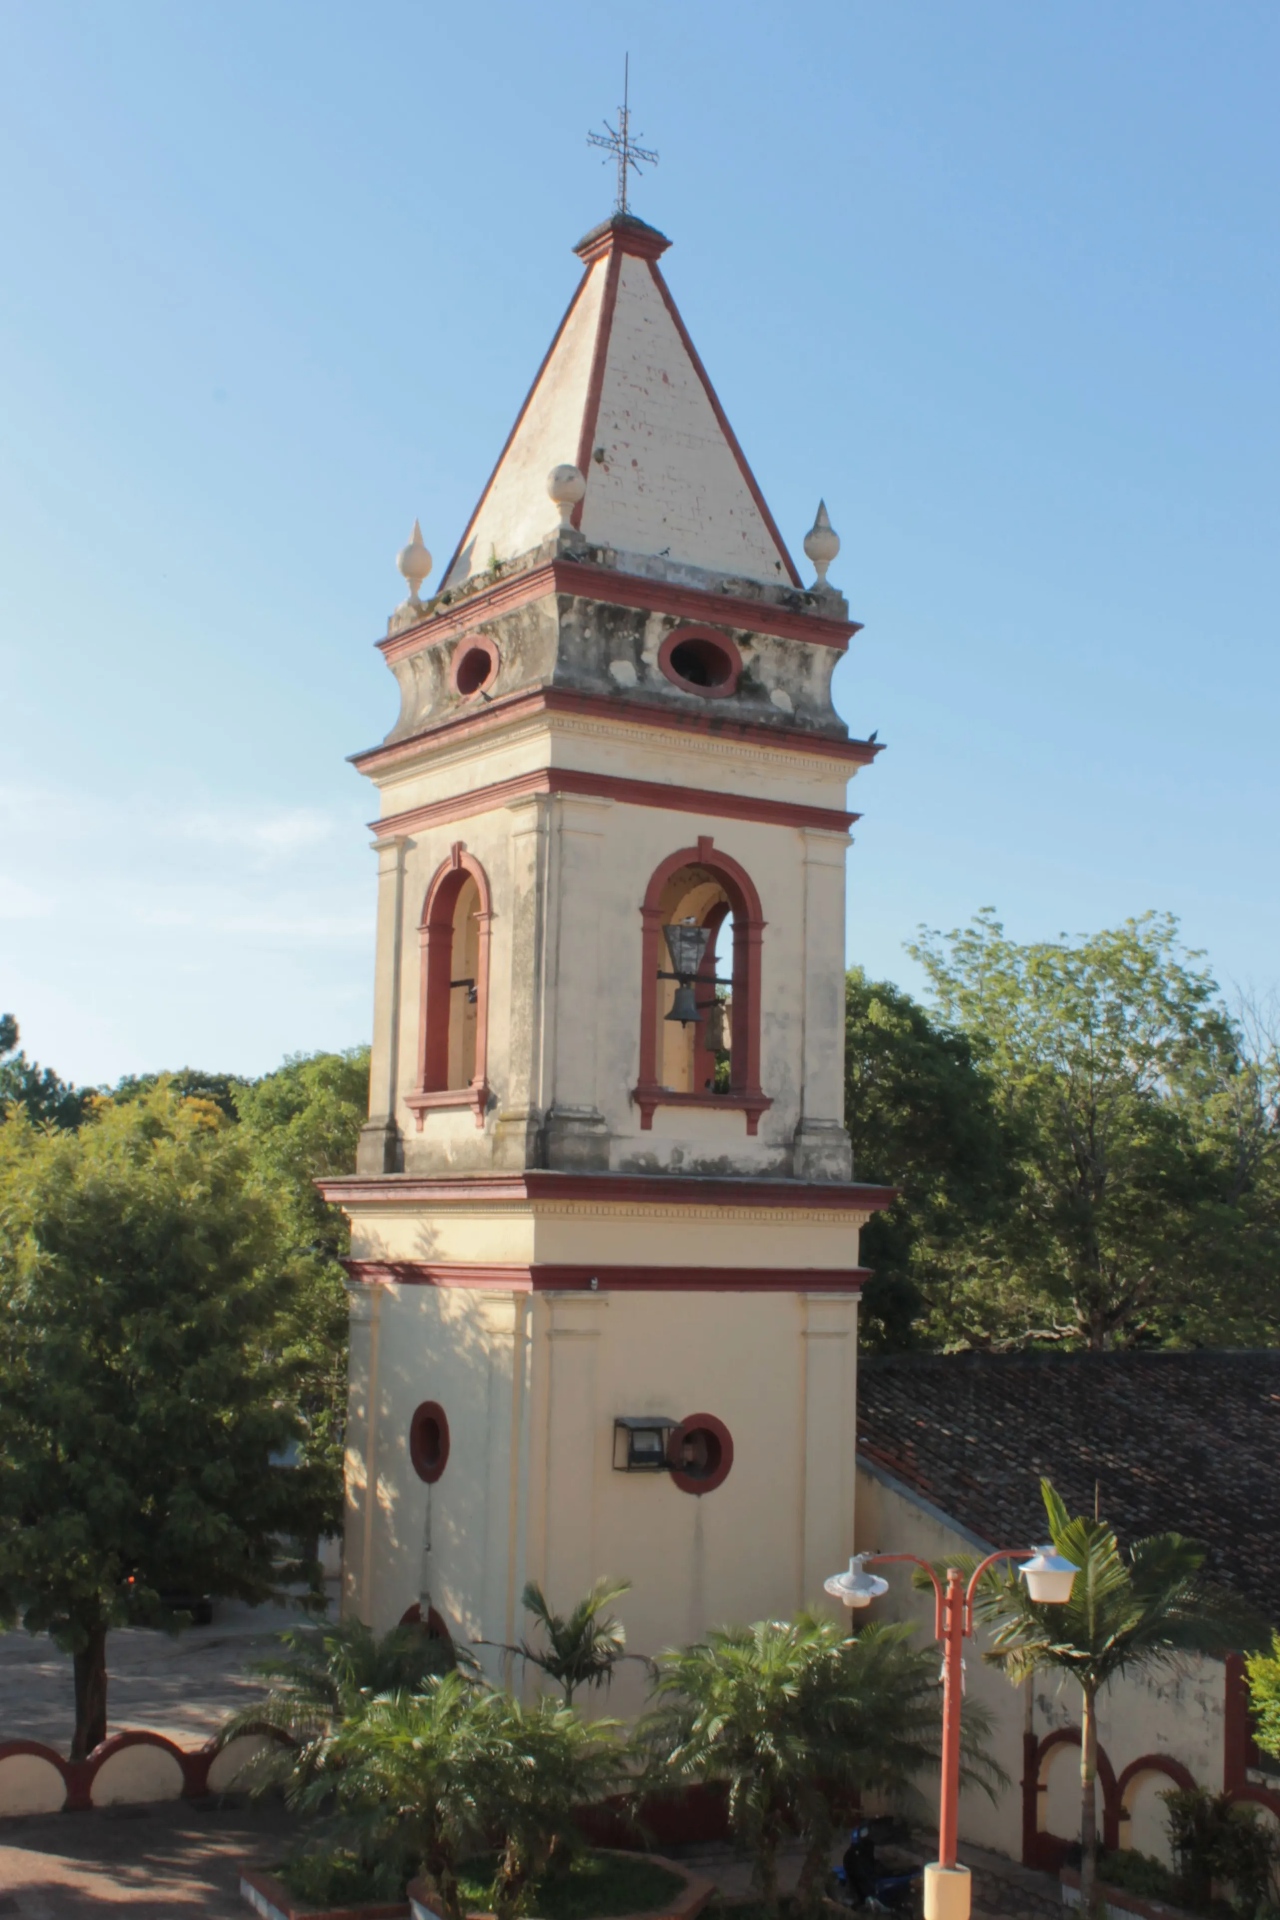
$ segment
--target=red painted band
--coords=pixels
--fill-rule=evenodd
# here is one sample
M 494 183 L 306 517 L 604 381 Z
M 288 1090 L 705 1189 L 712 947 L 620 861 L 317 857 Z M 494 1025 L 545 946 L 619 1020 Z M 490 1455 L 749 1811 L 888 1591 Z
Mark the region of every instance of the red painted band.
M 805 829 L 845 832 L 860 815 L 718 791 L 649 782 L 567 768 L 539 769 L 369 823 L 377 837 L 400 836 L 497 809 L 532 795 L 577 795 L 610 799 L 618 803 Z
M 540 714 L 561 714 L 645 726 L 698 738 L 706 737 L 813 756 L 857 767 L 871 765 L 883 746 L 869 742 L 833 738 L 796 728 L 728 717 L 718 710 L 677 709 L 552 688 L 541 688 L 490 702 L 479 713 L 472 709 L 406 737 L 350 756 L 350 763 L 367 775 L 415 758 L 443 743 L 452 744 Z
M 610 251 L 593 349 L 593 356 L 577 452 L 577 466 L 590 487 L 591 466 L 621 268 L 622 251 L 615 248 Z M 570 523 L 577 529 L 581 528 L 585 498 L 574 505 Z
M 722 1269 L 680 1267 L 573 1265 L 540 1263 L 529 1265 L 470 1265 L 465 1263 L 364 1261 L 349 1259 L 341 1261 L 353 1282 L 366 1285 L 384 1283 L 477 1291 L 529 1292 L 589 1290 L 629 1292 L 676 1291 L 754 1293 L 791 1292 L 825 1292 L 858 1293 L 871 1272 L 867 1269 L 744 1268 Z

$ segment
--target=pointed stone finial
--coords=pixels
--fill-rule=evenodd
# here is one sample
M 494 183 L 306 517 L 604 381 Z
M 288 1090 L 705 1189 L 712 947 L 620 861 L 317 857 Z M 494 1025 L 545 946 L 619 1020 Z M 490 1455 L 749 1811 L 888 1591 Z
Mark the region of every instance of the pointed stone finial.
M 828 568 L 840 551 L 841 541 L 831 524 L 824 501 L 820 500 L 814 524 L 804 540 L 804 551 L 817 570 L 816 587 L 823 588 L 828 585 L 826 576 Z
M 561 529 L 570 528 L 573 509 L 585 497 L 586 481 L 578 467 L 572 464 L 561 464 L 552 469 L 547 480 L 547 493 L 559 510 Z
M 423 541 L 419 522 L 416 518 L 409 542 L 396 555 L 396 566 L 410 587 L 408 604 L 416 607 L 421 605 L 418 591 L 432 569 L 432 558 Z

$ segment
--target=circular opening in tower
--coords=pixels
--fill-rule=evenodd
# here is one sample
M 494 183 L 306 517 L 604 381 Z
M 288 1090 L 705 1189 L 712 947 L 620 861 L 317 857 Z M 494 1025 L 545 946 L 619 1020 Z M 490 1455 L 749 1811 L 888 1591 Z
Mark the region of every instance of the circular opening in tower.
M 735 691 L 742 668 L 741 656 L 731 640 L 714 634 L 678 630 L 665 641 L 659 651 L 658 664 L 665 677 L 683 690 L 708 698 L 726 697 Z
M 672 1480 L 682 1490 L 697 1494 L 709 1492 L 720 1486 L 727 1477 L 733 1463 L 733 1441 L 727 1426 L 713 1415 L 696 1414 L 681 1422 L 671 1435 L 670 1456 Z
M 473 697 L 489 685 L 496 675 L 499 662 L 497 650 L 493 643 L 483 639 L 475 639 L 461 643 L 454 656 L 451 677 L 455 691 L 464 698 Z
M 443 1409 L 438 1403 L 426 1402 L 417 1408 L 412 1418 L 409 1437 L 410 1455 L 414 1470 L 423 1481 L 432 1483 L 441 1478 L 448 1460 L 450 1445 L 448 1421 Z

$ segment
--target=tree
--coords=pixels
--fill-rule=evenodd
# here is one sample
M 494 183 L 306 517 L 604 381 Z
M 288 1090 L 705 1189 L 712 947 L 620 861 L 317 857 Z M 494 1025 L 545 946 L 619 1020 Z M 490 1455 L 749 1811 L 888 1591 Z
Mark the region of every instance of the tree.
M 158 1089 L 132 1104 L 103 1103 L 76 1134 L 37 1130 L 20 1114 L 0 1129 L 0 1618 L 52 1636 L 74 1656 L 76 1720 L 72 1757 L 81 1758 L 105 1737 L 107 1718 L 106 1636 L 112 1626 L 172 1623 L 175 1610 L 165 1596 L 208 1592 L 260 1603 L 303 1578 L 319 1593 L 318 1566 L 279 1558 L 283 1537 L 313 1537 L 335 1521 L 340 1487 L 328 1465 L 307 1456 L 305 1427 L 294 1409 L 298 1368 L 281 1356 L 280 1335 L 294 1302 L 278 1255 L 276 1215 L 256 1182 L 244 1142 L 213 1105 Z M 296 1451 L 296 1466 L 272 1464 Z
M 1252 1710 L 1255 1717 L 1255 1738 L 1258 1746 L 1268 1753 L 1280 1758 L 1280 1633 L 1273 1633 L 1269 1653 L 1255 1652 L 1246 1663 Z
M 8 1110 L 21 1109 L 33 1124 L 47 1124 L 62 1128 L 74 1128 L 80 1124 L 93 1098 L 92 1090 L 80 1089 L 63 1082 L 53 1070 L 28 1061 L 24 1052 L 18 1051 L 19 1027 L 14 1014 L 0 1014 L 0 1123 Z
M 527 1582 L 521 1596 L 521 1605 L 543 1629 L 544 1645 L 534 1648 L 526 1638 L 517 1645 L 480 1640 L 476 1644 L 498 1646 L 540 1669 L 561 1686 L 565 1704 L 571 1706 L 578 1687 L 600 1687 L 610 1683 L 617 1664 L 624 1658 L 644 1658 L 625 1654 L 625 1627 L 604 1610 L 630 1589 L 630 1581 L 598 1579 L 567 1617 L 553 1612 L 538 1582 Z
M 296 1371 L 299 1408 L 306 1423 L 309 1454 L 341 1477 L 347 1390 L 348 1310 L 341 1259 L 349 1248 L 349 1231 L 342 1212 L 321 1200 L 315 1180 L 352 1171 L 360 1129 L 368 1115 L 369 1047 L 292 1057 L 273 1073 L 231 1089 L 243 1137 L 258 1177 L 271 1198 L 280 1227 L 279 1244 L 292 1304 L 284 1357 Z
M 990 910 L 961 932 L 926 934 L 911 951 L 925 966 L 944 1018 L 964 1031 L 997 1089 L 999 1109 L 1018 1157 L 1019 1199 L 1008 1223 L 975 1236 L 967 1279 L 951 1296 L 952 1338 L 1004 1343 L 1025 1339 L 1085 1342 L 1093 1351 L 1132 1341 L 1274 1337 L 1280 1323 L 1277 1167 L 1280 1157 L 1273 1062 L 1250 1061 L 1241 1027 L 1230 1016 L 1200 955 L 1183 953 L 1172 916 L 1150 914 L 1077 942 L 1012 943 Z
M 896 985 L 869 981 L 860 967 L 846 974 L 845 1112 L 858 1178 L 897 1186 L 900 1196 L 890 1209 L 874 1215 L 861 1235 L 861 1257 L 874 1274 L 861 1296 L 860 1337 L 871 1349 L 900 1350 L 947 1331 L 946 1303 L 953 1284 L 963 1274 L 980 1235 L 1006 1220 L 1016 1184 L 1013 1145 L 997 1111 L 995 1087 L 978 1063 L 968 1035 L 942 1024 Z
M 1236 1647 L 1257 1645 L 1264 1632 L 1255 1614 L 1234 1595 L 1203 1580 L 1204 1550 L 1177 1532 L 1167 1532 L 1136 1541 L 1125 1554 L 1105 1521 L 1070 1516 L 1049 1481 L 1041 1483 L 1051 1539 L 1057 1552 L 1080 1568 L 1066 1604 L 1033 1603 L 1016 1571 L 991 1569 L 978 1584 L 974 1614 L 991 1632 L 991 1646 L 985 1658 L 1001 1666 L 1013 1684 L 1046 1670 L 1076 1683 L 1081 1691 L 1081 1906 L 1086 1917 L 1094 1912 L 1097 1856 L 1096 1793 L 1098 1695 L 1118 1677 L 1176 1663 L 1186 1652 L 1220 1655 Z
M 241 1735 L 269 1728 L 282 1738 L 259 1754 L 253 1764 L 254 1791 L 281 1785 L 294 1796 L 321 1768 L 331 1742 L 345 1721 L 361 1714 L 371 1699 L 383 1694 L 420 1692 L 428 1679 L 449 1670 L 454 1663 L 444 1641 L 430 1638 L 420 1626 L 402 1624 L 379 1638 L 362 1622 L 354 1619 L 287 1629 L 281 1636 L 280 1653 L 253 1664 L 249 1670 L 273 1682 L 266 1697 L 238 1711 L 218 1731 L 220 1747 Z
M 545 1869 L 555 1842 L 572 1826 L 577 1810 L 618 1784 L 621 1757 L 610 1722 L 583 1723 L 575 1710 L 545 1699 L 526 1709 L 503 1693 L 486 1690 L 454 1673 L 427 1681 L 419 1692 L 382 1694 L 345 1721 L 327 1748 L 323 1763 L 292 1801 L 298 1811 L 330 1814 L 329 1834 L 353 1839 L 362 1861 L 391 1857 L 403 1868 L 416 1861 L 445 1920 L 464 1920 L 457 1873 L 463 1858 L 496 1838 L 500 1849 L 492 1896 L 499 1920 L 514 1920 L 531 1885 Z
M 713 1631 L 704 1641 L 663 1656 L 655 1691 L 657 1704 L 639 1725 L 637 1740 L 649 1754 L 654 1785 L 672 1787 L 694 1781 L 726 1784 L 731 1830 L 755 1858 L 756 1877 L 768 1914 L 779 1913 L 778 1852 L 787 1834 L 798 1833 L 806 1851 L 796 1898 L 802 1912 L 815 1909 L 824 1889 L 837 1814 L 856 1793 L 906 1793 L 920 1770 L 939 1761 L 941 1724 L 936 1652 L 908 1646 L 913 1629 L 909 1624 L 867 1625 L 852 1639 L 834 1622 L 802 1613 L 795 1620 Z M 982 1713 L 968 1707 L 965 1734 L 970 1777 L 999 1778 L 998 1769 L 982 1758 L 979 1743 L 988 1729 Z

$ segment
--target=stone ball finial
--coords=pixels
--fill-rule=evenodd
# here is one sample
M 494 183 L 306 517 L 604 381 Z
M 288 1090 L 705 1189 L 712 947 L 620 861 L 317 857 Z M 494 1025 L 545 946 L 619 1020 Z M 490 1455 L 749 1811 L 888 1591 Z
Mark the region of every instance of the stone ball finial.
M 567 529 L 570 525 L 573 508 L 584 498 L 586 490 L 586 479 L 575 464 L 561 464 L 552 469 L 547 480 L 547 493 L 560 512 L 560 526 Z
M 816 586 L 823 587 L 827 585 L 827 570 L 839 553 L 841 546 L 840 538 L 832 527 L 824 501 L 820 501 L 814 524 L 803 542 L 804 551 L 817 570 Z
M 415 606 L 420 604 L 419 591 L 422 583 L 432 571 L 432 558 L 423 541 L 419 521 L 415 519 L 412 534 L 407 544 L 401 548 L 396 557 L 396 566 L 410 587 L 409 602 Z

